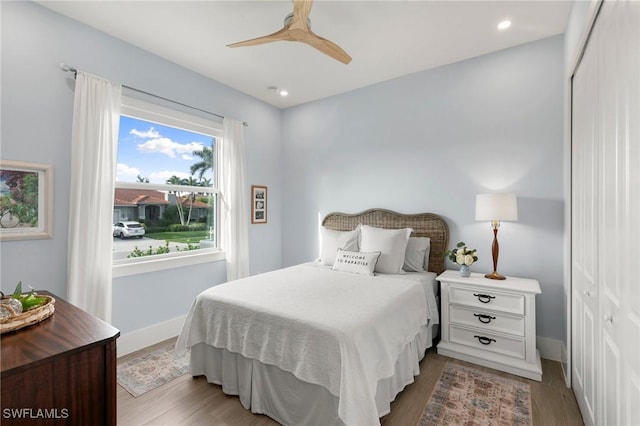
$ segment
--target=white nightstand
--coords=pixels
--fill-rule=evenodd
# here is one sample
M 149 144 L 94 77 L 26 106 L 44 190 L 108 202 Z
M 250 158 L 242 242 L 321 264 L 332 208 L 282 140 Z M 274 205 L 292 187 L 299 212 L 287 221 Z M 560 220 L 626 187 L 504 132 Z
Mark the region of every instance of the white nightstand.
M 478 364 L 535 380 L 541 381 L 542 375 L 540 356 L 536 344 L 535 295 L 541 293 L 538 280 L 509 277 L 504 280 L 493 280 L 485 278 L 483 274 L 473 273 L 467 278 L 461 277 L 458 271 L 447 270 L 436 278 L 441 282 L 441 318 L 442 336 L 437 348 L 439 354 Z

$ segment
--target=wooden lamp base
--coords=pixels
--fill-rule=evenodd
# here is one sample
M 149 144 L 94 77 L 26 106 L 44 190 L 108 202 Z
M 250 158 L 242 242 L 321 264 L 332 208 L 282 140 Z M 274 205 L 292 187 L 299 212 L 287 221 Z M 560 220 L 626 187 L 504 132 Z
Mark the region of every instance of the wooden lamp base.
M 494 269 L 492 273 L 485 275 L 485 278 L 497 280 L 504 280 L 507 278 L 502 275 L 497 273 L 497 267 L 499 252 L 499 246 L 497 236 L 499 225 L 499 221 L 493 221 L 492 224 L 493 228 L 494 238 L 492 245 L 492 249 L 493 267 Z
M 495 270 L 494 272 L 489 274 L 484 274 L 485 278 L 497 280 L 505 280 L 506 278 L 505 276 L 498 274 Z

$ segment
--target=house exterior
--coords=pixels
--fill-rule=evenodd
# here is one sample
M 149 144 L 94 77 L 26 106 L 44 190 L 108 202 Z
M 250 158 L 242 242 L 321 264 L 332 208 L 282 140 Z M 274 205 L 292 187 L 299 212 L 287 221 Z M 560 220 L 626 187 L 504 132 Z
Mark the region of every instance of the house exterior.
M 120 221 L 132 220 L 137 221 L 141 220 L 146 221 L 156 221 L 160 219 L 166 208 L 170 204 L 166 193 L 154 190 L 126 189 L 116 188 L 114 198 L 113 222 L 116 223 Z
M 116 188 L 114 196 L 113 223 L 130 220 L 155 223 L 164 217 L 164 213 L 167 207 L 173 205 L 177 205 L 178 199 L 185 211 L 185 218 L 188 214 L 188 210 L 191 205 L 191 223 L 207 217 L 208 205 L 198 200 L 190 201 L 188 196 L 177 198 L 174 194 L 170 194 L 162 191 L 152 190 L 130 189 Z

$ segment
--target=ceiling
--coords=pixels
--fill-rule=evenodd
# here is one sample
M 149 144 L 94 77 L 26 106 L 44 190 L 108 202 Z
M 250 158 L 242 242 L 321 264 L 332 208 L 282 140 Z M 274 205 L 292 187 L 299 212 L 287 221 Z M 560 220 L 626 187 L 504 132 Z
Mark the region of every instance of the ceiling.
M 295 42 L 278 42 L 249 47 L 227 48 L 227 44 L 272 33 L 282 28 L 284 17 L 293 10 L 292 0 L 266 1 L 119 1 L 38 1 L 41 5 L 84 23 L 173 62 L 280 108 L 284 108 L 345 92 L 383 81 L 558 34 L 564 33 L 571 7 L 571 1 L 474 0 L 468 1 L 389 1 L 315 0 L 310 16 L 313 32 L 340 45 L 354 59 L 347 66 L 304 44 Z M 513 24 L 507 31 L 499 31 L 496 26 L 502 19 L 510 19 Z M 290 95 L 282 97 L 267 88 L 271 86 L 286 89 Z

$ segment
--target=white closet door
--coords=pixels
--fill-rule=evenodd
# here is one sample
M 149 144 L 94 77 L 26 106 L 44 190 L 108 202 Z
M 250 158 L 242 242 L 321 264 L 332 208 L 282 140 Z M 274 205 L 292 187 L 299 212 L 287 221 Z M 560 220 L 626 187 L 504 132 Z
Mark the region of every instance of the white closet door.
M 621 24 L 628 36 L 623 42 L 627 44 L 625 74 L 623 78 L 628 84 L 627 92 L 629 97 L 625 105 L 628 121 L 625 145 L 626 153 L 627 209 L 624 221 L 627 232 L 624 248 L 629 253 L 637 251 L 640 244 L 640 1 L 626 1 L 621 12 L 624 17 Z M 640 261 L 623 261 L 624 286 L 623 308 L 621 314 L 624 319 L 619 333 L 626 343 L 623 371 L 624 382 L 623 387 L 624 392 L 621 424 L 629 425 L 640 422 Z
M 598 116 L 598 66 L 596 49 L 592 47 L 596 37 L 595 32 L 591 37 L 590 43 L 573 78 L 572 140 L 572 296 L 573 356 L 572 360 L 573 372 L 573 386 L 586 426 L 596 425 L 597 384 L 596 379 L 598 336 L 597 328 L 598 306 L 598 289 L 596 282 L 598 261 L 596 196 L 597 192 L 597 168 Z
M 619 79 L 621 50 L 625 43 L 621 40 L 619 10 L 622 2 L 604 2 L 598 20 L 599 83 L 600 113 L 599 121 L 601 125 L 599 137 L 600 169 L 600 197 L 598 217 L 599 223 L 599 245 L 603 267 L 599 274 L 602 350 L 601 358 L 602 374 L 602 399 L 599 425 L 620 425 L 620 408 L 622 363 L 621 340 L 618 314 L 622 308 L 623 267 L 615 267 L 620 259 L 623 228 L 623 217 L 625 205 L 619 201 L 625 190 L 625 178 L 619 174 L 625 171 L 624 150 L 625 129 L 620 121 L 624 119 L 625 110 L 621 107 L 623 83 Z
M 572 253 L 573 386 L 586 425 L 638 425 L 640 420 L 640 249 L 640 2 L 631 0 L 607 1 L 602 5 L 582 60 L 573 78 L 572 127 Z
M 638 129 L 640 120 L 638 105 L 640 101 L 640 4 L 636 1 L 606 1 L 602 7 L 599 18 L 599 50 L 600 148 L 600 191 L 599 232 L 601 265 L 599 272 L 601 327 L 601 365 L 600 372 L 602 384 L 601 411 L 598 422 L 603 425 L 630 425 L 639 423 L 640 405 L 638 379 L 640 356 L 637 345 L 640 338 L 639 310 L 640 300 L 638 293 L 640 262 L 627 260 L 626 254 L 637 250 L 640 243 L 638 228 L 640 217 L 638 206 L 640 187 L 637 176 L 640 165 Z

